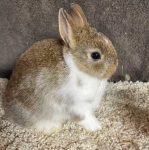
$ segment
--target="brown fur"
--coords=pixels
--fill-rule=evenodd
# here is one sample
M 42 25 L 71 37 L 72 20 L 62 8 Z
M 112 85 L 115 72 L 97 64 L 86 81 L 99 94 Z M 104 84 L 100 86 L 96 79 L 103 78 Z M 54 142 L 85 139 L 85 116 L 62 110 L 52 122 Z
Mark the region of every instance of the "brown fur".
M 63 83 L 61 83 L 60 84 L 58 80 L 53 80 L 54 78 L 58 79 L 58 73 L 59 74 L 60 74 L 64 77 L 66 73 L 66 66 L 61 64 L 61 68 L 57 68 L 56 66 L 58 65 L 60 61 L 63 61 L 63 57 L 62 50 L 63 43 L 61 40 L 49 39 L 50 40 L 45 40 L 36 43 L 32 46 L 23 54 L 21 56 L 17 62 L 10 79 L 7 86 L 4 103 L 7 105 L 11 105 L 11 101 L 15 99 L 16 99 L 23 105 L 28 109 L 32 108 L 33 109 L 35 104 L 34 100 L 34 96 L 33 94 L 35 91 L 35 83 L 37 79 L 37 77 L 41 68 L 49 68 L 49 72 L 53 74 L 52 78 L 48 77 L 49 75 L 47 71 L 43 76 L 43 80 L 46 76 L 47 79 L 44 80 L 50 80 L 54 82 L 52 85 L 54 86 L 58 86 Z M 44 84 L 46 87 L 46 81 Z M 40 92 L 41 94 L 42 92 L 42 88 Z M 27 74 L 27 79 L 26 77 Z

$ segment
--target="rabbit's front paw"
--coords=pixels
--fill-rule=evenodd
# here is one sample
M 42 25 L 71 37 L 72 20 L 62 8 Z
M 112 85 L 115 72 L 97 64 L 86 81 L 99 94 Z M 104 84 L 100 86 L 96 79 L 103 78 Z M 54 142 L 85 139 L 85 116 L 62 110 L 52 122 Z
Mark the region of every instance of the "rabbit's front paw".
M 62 127 L 60 123 L 53 123 L 49 121 L 38 121 L 40 122 L 36 123 L 35 128 L 39 131 L 43 132 L 45 134 L 51 134 L 57 132 L 58 132 L 63 129 L 62 128 Z
M 103 129 L 102 128 L 101 123 L 98 121 L 96 117 L 93 116 L 89 118 L 88 117 L 83 119 L 83 120 L 78 123 L 80 125 L 84 127 L 87 131 L 91 131 L 91 132 L 99 130 Z

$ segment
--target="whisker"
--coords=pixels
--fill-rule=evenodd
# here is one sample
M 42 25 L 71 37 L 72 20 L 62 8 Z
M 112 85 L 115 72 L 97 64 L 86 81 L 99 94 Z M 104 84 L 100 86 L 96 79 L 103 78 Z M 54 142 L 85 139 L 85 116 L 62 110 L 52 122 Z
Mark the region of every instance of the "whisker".
M 101 81 L 100 79 L 99 84 L 95 92 L 95 94 L 93 100 L 95 100 L 98 90 L 101 84 L 102 80 Z

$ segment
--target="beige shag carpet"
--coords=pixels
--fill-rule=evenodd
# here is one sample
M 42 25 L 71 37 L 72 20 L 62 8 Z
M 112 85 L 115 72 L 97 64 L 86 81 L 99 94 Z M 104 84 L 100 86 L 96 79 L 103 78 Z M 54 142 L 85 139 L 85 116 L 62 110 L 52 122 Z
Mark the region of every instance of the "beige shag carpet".
M 2 96 L 4 90 L 7 83 L 7 79 L 0 79 L 0 142 L 0 150 L 126 150 L 149 150 L 149 83 L 135 82 L 128 82 L 108 83 L 107 89 L 102 101 L 100 108 L 95 112 L 95 114 L 102 124 L 103 128 L 101 131 L 89 133 L 79 126 L 71 122 L 65 124 L 62 131 L 48 136 L 33 130 L 29 129 L 25 129 L 15 125 L 8 121 L 3 118 L 2 115 L 4 112 L 1 104 Z

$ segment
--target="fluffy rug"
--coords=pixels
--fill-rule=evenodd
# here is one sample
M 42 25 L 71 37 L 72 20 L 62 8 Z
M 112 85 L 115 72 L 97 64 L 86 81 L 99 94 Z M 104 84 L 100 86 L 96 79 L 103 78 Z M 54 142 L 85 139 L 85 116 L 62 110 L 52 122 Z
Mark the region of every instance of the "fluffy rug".
M 83 128 L 71 122 L 65 123 L 61 132 L 50 135 L 49 136 L 30 129 L 25 129 L 15 125 L 8 121 L 3 118 L 2 116 L 4 112 L 1 103 L 2 97 L 7 81 L 6 79 L 0 79 L 0 142 L 0 150 L 69 150 L 113 150 L 111 149 L 118 150 L 124 149 L 137 150 L 145 150 L 149 149 L 149 82 L 145 83 L 139 82 L 128 82 L 108 83 L 107 89 L 102 101 L 100 108 L 94 113 L 102 123 L 103 129 L 100 131 L 90 133 L 86 132 Z

